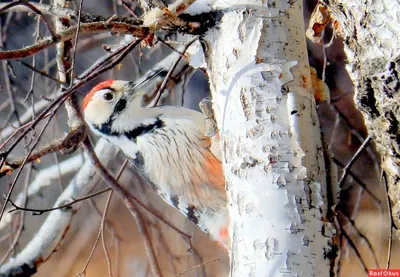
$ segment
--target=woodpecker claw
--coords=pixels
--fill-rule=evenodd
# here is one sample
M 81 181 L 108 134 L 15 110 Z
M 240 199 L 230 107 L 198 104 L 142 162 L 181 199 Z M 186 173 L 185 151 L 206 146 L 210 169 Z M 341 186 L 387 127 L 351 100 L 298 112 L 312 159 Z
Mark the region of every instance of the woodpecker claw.
M 205 122 L 206 129 L 205 134 L 208 137 L 213 137 L 218 133 L 218 129 L 217 124 L 214 118 L 214 113 L 212 107 L 212 101 L 210 97 L 206 97 L 199 103 L 199 107 L 202 112 L 206 117 Z

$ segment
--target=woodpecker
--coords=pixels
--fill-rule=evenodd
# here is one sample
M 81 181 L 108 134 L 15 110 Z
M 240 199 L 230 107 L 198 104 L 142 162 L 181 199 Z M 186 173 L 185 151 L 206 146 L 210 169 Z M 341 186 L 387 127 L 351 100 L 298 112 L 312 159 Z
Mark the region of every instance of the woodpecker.
M 151 72 L 134 81 L 109 80 L 98 84 L 84 98 L 82 106 L 86 122 L 94 133 L 104 138 L 118 148 L 133 162 L 149 181 L 158 194 L 168 203 L 176 208 L 213 239 L 220 242 L 223 246 L 228 247 L 228 239 L 227 226 L 229 222 L 226 201 L 225 183 L 220 160 L 212 153 L 210 138 L 204 135 L 206 131 L 205 124 L 206 116 L 200 112 L 182 107 L 170 106 L 144 107 L 145 90 L 154 85 L 153 79 L 166 72 L 160 69 Z

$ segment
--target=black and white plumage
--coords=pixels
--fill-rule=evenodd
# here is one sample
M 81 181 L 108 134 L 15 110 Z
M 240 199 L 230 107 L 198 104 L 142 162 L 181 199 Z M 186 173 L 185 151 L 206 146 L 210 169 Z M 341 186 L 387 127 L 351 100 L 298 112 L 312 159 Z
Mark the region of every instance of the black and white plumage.
M 93 132 L 103 137 L 123 151 L 126 156 L 134 160 L 139 161 L 141 169 L 163 199 L 178 209 L 188 218 L 214 239 L 227 246 L 228 239 L 227 235 L 228 215 L 226 204 L 225 182 L 220 161 L 210 150 L 211 144 L 209 138 L 205 136 L 205 117 L 202 113 L 181 107 L 169 106 L 143 107 L 143 87 L 152 83 L 148 82 L 157 76 L 161 71 L 155 71 L 133 82 L 109 80 L 101 83 L 94 87 L 84 99 L 83 106 L 85 119 Z

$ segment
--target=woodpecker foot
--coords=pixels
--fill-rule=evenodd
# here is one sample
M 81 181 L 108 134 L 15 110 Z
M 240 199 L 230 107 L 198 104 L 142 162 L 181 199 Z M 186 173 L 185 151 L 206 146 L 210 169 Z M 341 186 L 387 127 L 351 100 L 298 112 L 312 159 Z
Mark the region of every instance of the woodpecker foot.
M 218 132 L 217 124 L 215 120 L 214 113 L 212 107 L 212 101 L 210 97 L 206 97 L 199 103 L 199 107 L 202 112 L 206 117 L 205 122 L 206 128 L 205 135 L 210 138 L 215 136 Z

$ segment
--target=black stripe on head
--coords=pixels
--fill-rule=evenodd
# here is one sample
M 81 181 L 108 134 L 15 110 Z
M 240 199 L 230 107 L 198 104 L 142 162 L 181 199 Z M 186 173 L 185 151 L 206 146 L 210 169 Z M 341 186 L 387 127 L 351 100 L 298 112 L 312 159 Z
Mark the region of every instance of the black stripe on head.
M 114 111 L 113 113 L 114 117 L 119 114 L 125 109 L 127 105 L 127 100 L 123 97 L 119 99 L 117 103 L 116 103 L 114 107 Z

